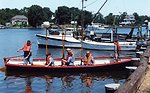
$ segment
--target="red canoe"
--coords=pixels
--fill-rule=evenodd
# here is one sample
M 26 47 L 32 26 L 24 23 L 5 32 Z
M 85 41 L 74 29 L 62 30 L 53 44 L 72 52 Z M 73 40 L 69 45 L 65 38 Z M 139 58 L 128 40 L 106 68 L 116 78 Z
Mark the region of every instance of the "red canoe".
M 49 66 L 45 65 L 46 61 L 45 62 L 45 58 L 34 58 L 33 61 L 33 65 L 28 64 L 26 65 L 23 64 L 23 58 L 18 57 L 16 58 L 4 58 L 4 61 L 6 68 L 7 71 L 14 71 L 12 70 L 21 71 L 36 71 L 53 72 L 83 72 L 92 71 L 105 70 L 124 69 L 125 67 L 126 66 L 132 63 L 132 62 L 131 58 L 127 57 L 120 57 L 118 61 L 114 60 L 114 58 L 113 57 L 109 57 L 101 56 L 99 57 L 94 57 L 95 61 L 95 63 L 91 65 L 81 65 L 81 60 L 80 58 L 76 58 L 74 64 L 74 66 L 61 66 L 61 58 L 54 58 L 55 64 L 55 66 Z

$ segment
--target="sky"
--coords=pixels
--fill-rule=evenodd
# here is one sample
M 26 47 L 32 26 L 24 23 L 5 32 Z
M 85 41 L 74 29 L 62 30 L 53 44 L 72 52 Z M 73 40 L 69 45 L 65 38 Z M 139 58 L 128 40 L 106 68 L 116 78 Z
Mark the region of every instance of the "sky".
M 123 12 L 127 12 L 130 15 L 134 13 L 135 12 L 139 14 L 140 15 L 145 15 L 150 16 L 150 0 L 108 0 L 107 2 L 100 12 L 102 15 L 106 16 L 110 13 L 113 13 L 115 15 L 119 15 L 123 13 Z M 81 9 L 82 1 L 83 0 L 0 0 L 0 9 L 5 8 L 15 9 L 13 8 L 21 9 L 25 7 L 31 7 L 33 5 L 38 5 L 42 7 L 49 7 L 52 12 L 56 12 L 54 11 L 57 10 L 57 7 L 62 6 L 66 6 L 70 8 L 71 7 L 76 7 L 80 9 Z M 93 13 L 96 13 L 102 5 L 106 0 L 84 0 L 84 6 L 85 8 L 84 9 Z

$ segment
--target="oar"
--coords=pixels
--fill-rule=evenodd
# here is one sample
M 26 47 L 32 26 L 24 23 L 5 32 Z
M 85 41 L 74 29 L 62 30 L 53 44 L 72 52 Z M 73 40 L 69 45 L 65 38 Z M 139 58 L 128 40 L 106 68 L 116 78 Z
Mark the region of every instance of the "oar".
M 1 72 L 5 72 L 6 71 L 6 67 L 1 67 L 0 70 Z
M 64 49 L 65 39 L 65 35 L 64 37 L 65 33 L 63 31 L 62 36 L 62 59 L 64 59 Z
M 16 56 L 4 57 L 8 59 L 10 58 L 14 58 L 24 56 L 22 55 L 16 55 Z

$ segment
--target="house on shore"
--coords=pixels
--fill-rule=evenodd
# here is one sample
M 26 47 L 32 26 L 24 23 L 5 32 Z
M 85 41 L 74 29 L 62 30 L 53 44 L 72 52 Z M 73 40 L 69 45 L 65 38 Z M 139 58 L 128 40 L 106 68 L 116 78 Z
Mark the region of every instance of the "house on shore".
M 124 26 L 129 25 L 127 26 L 131 25 L 135 23 L 135 19 L 134 15 L 126 15 L 124 19 L 124 20 L 119 23 L 120 25 Z
M 26 16 L 22 15 L 17 15 L 13 17 L 12 18 L 11 20 L 12 26 L 20 27 L 24 27 L 28 26 L 28 18 Z

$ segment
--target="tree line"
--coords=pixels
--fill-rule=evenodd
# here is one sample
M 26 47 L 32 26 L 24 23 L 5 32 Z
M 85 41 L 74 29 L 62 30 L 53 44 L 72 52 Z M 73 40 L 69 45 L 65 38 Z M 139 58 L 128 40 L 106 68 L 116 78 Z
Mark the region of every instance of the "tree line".
M 53 12 L 49 9 L 51 8 L 46 7 L 42 8 L 41 6 L 37 5 L 33 5 L 30 7 L 23 7 L 25 8 L 18 10 L 20 9 L 9 9 L 11 8 L 0 9 L 0 24 L 5 25 L 5 23 L 10 22 L 11 22 L 11 18 L 17 15 L 26 15 L 24 16 L 28 17 L 29 25 L 33 27 L 35 27 L 39 26 L 45 21 L 53 22 L 53 23 L 61 25 L 68 24 L 72 23 L 70 22 L 73 21 L 77 21 L 77 25 L 81 25 L 83 21 L 84 26 L 88 25 L 89 23 L 90 25 L 93 20 L 93 16 L 96 14 L 91 14 L 93 13 L 86 10 L 82 10 L 75 7 L 72 7 L 70 8 L 66 6 L 61 6 L 57 8 L 58 9 Z M 114 15 L 113 13 L 109 13 L 108 15 L 104 17 L 101 13 L 98 14 L 94 21 L 94 22 L 103 23 L 101 24 L 111 25 L 116 24 L 114 25 L 119 25 L 119 22 L 123 21 L 123 20 L 127 14 L 127 12 L 123 12 L 122 14 L 118 15 Z M 135 24 L 136 25 L 142 25 L 146 19 L 147 20 L 150 21 L 150 17 L 146 16 L 148 15 L 141 16 L 137 14 L 139 13 L 135 13 L 137 12 L 133 13 L 134 16 L 136 21 Z

